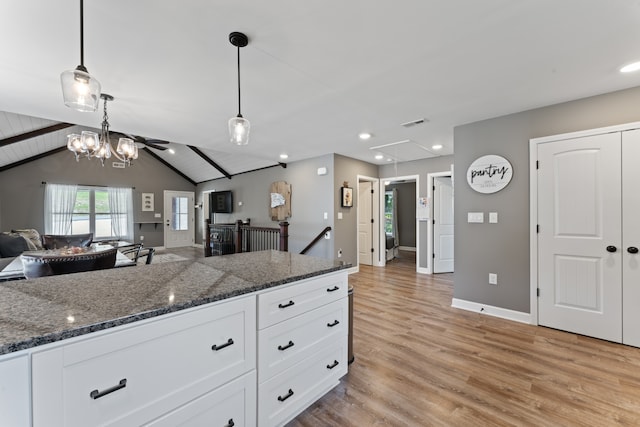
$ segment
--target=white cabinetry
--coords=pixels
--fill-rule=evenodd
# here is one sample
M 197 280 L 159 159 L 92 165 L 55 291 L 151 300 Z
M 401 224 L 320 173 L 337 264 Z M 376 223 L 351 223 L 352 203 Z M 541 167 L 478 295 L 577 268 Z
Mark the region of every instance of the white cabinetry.
M 0 362 L 0 426 L 28 426 L 30 423 L 29 419 L 30 409 L 29 380 L 29 366 L 28 355 L 21 355 L 16 357 L 8 357 Z
M 106 426 L 143 425 L 204 395 L 255 368 L 255 295 L 185 311 L 173 316 L 164 316 L 152 321 L 92 337 L 33 354 L 33 426 L 82 426 L 97 425 Z M 244 392 L 255 394 L 255 387 Z M 254 401 L 250 398 L 243 403 Z
M 345 271 L 298 282 L 293 285 L 258 294 L 258 425 L 263 426 L 283 425 L 336 385 L 341 377 L 347 373 L 347 344 L 348 324 L 347 275 Z

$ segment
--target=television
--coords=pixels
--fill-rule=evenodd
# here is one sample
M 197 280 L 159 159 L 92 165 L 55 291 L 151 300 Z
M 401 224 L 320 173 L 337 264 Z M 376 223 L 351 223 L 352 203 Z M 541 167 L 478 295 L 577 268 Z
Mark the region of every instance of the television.
M 233 213 L 233 198 L 232 191 L 228 190 L 229 191 L 223 191 L 211 192 L 209 202 L 210 209 L 210 213 Z

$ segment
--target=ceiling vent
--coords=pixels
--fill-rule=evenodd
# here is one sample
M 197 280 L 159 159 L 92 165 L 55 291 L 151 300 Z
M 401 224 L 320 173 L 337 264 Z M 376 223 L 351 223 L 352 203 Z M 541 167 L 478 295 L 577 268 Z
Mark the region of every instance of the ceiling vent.
M 400 125 L 407 128 L 422 124 L 429 121 L 427 120 L 429 119 L 421 118 L 419 119 L 403 123 Z

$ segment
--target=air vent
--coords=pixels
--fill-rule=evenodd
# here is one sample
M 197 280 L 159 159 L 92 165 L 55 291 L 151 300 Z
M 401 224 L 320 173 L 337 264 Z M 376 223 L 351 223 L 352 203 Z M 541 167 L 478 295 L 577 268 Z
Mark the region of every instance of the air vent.
M 407 122 L 401 124 L 401 126 L 406 127 L 412 127 L 418 125 L 420 125 L 426 122 L 428 122 L 428 120 L 424 118 L 420 118 L 422 119 L 419 119 Z

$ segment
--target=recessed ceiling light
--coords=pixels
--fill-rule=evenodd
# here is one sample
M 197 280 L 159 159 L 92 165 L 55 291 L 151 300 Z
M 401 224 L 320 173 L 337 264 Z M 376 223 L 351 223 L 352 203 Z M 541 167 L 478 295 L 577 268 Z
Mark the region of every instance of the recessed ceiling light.
M 391 158 L 387 158 L 387 162 L 390 162 L 394 160 Z
M 173 148 L 169 148 L 168 151 L 170 154 L 175 154 L 175 150 Z
M 639 62 L 635 62 L 627 65 L 621 68 L 620 67 L 620 72 L 625 73 L 633 72 L 636 71 L 640 70 L 640 60 Z
M 381 154 L 377 154 L 376 156 L 375 154 L 375 159 L 377 160 L 381 160 L 385 157 Z
M 371 138 L 372 136 L 372 134 L 367 132 L 363 132 L 358 135 L 361 140 L 367 140 Z
M 283 160 L 288 158 L 289 156 L 285 153 L 283 153 L 279 155 L 280 159 L 284 159 Z
M 435 150 L 439 150 L 443 148 L 444 147 L 440 144 L 436 144 L 432 146 L 432 149 Z

